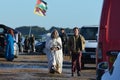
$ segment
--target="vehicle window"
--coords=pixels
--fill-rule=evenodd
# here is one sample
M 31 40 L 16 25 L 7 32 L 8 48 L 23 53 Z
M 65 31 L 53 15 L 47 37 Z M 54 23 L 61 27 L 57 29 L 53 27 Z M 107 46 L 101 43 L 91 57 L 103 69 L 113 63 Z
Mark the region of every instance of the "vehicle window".
M 3 33 L 4 31 L 4 29 L 2 28 L 0 28 L 0 33 Z
M 81 27 L 80 33 L 84 36 L 86 40 L 97 40 L 98 28 L 96 27 L 83 27 L 82 29 Z

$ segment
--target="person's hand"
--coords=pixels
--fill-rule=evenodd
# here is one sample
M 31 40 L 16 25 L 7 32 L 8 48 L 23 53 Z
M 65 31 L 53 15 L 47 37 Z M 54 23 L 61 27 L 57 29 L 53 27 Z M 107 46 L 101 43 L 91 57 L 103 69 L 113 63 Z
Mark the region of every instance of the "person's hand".
M 81 53 L 81 50 L 79 48 L 78 53 Z
M 70 56 L 72 53 L 72 51 L 69 51 Z
M 60 49 L 57 47 L 51 47 L 50 49 L 56 51 Z
M 54 50 L 54 47 L 51 47 L 50 50 Z
M 56 51 L 60 49 L 57 47 L 54 48 L 55 52 Z

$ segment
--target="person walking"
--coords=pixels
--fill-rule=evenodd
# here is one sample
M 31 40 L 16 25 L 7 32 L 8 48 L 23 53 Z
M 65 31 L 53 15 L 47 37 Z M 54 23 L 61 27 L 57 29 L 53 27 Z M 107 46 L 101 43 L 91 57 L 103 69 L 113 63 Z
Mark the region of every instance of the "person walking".
M 60 36 L 59 38 L 59 34 L 57 30 L 55 28 L 52 33 L 51 34 L 51 35 L 46 42 L 45 46 L 47 51 L 46 50 L 46 54 L 48 59 L 48 68 L 50 73 L 55 73 L 56 72 L 60 74 L 62 73 L 63 58 L 62 46 L 62 42 Z
M 10 29 L 9 28 L 8 33 L 6 37 L 6 44 L 7 42 L 5 53 L 5 57 L 7 61 L 13 61 L 14 59 L 14 40 L 13 36 L 14 38 L 14 33 L 12 29 Z
M 67 47 L 66 49 L 67 45 L 67 35 L 64 29 L 65 28 L 61 28 L 60 36 L 62 41 L 62 43 L 63 49 L 62 47 L 63 51 L 63 53 L 66 57 L 67 53 Z
M 35 53 L 35 38 L 33 34 L 31 34 L 30 41 L 30 45 L 33 53 L 34 51 Z
M 78 33 L 80 32 L 78 27 L 74 27 L 73 29 L 74 35 L 70 37 L 68 45 L 69 46 L 69 50 L 71 54 L 72 62 L 71 60 L 72 64 L 72 66 L 71 73 L 72 71 L 72 76 L 74 76 L 74 74 L 77 68 L 77 75 L 80 76 L 81 74 L 80 75 L 81 68 L 81 64 L 82 50 L 84 49 L 85 41 L 84 37 L 80 34 Z

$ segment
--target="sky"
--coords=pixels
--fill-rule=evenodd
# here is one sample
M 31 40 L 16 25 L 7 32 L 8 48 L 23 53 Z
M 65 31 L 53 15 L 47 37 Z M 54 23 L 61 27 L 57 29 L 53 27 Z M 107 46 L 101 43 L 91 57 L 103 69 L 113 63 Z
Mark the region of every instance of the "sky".
M 46 16 L 39 16 L 35 14 L 34 15 L 34 10 L 36 3 L 37 0 L 0 0 L 0 24 L 3 24 L 13 28 L 15 28 L 23 26 L 36 26 L 45 27 L 45 29 L 50 29 L 52 26 L 66 28 L 72 28 L 76 26 L 80 27 L 86 25 L 99 25 L 101 13 L 102 6 L 103 4 L 103 0 L 44 0 L 48 5 L 48 9 L 46 13 Z

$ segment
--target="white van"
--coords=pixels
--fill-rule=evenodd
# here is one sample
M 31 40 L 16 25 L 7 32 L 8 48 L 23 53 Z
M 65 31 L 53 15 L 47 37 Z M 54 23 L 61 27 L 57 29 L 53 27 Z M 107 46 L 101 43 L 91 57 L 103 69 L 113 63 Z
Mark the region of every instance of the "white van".
M 83 50 L 82 59 L 82 67 L 84 67 L 84 64 L 95 63 L 96 61 L 96 56 L 95 52 L 96 54 L 97 42 L 98 28 L 98 26 L 96 25 L 92 25 L 88 26 L 82 26 L 80 30 L 81 35 L 83 35 L 86 41 L 85 48 L 84 52 Z

